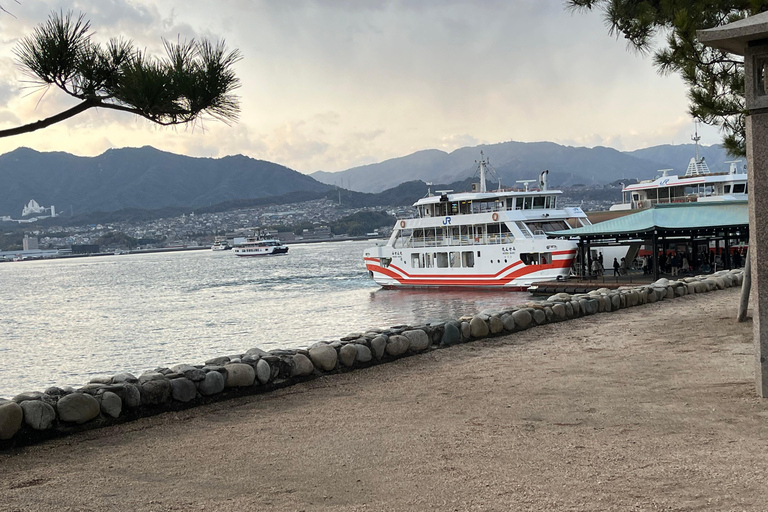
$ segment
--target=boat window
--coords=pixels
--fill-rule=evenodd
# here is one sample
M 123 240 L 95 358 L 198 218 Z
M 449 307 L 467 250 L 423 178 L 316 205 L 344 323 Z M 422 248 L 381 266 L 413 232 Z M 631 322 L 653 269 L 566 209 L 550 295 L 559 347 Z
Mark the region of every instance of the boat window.
M 524 200 L 524 209 L 532 209 L 532 197 L 525 197 Z
M 459 212 L 459 206 L 458 202 L 451 202 L 450 205 L 450 215 L 457 215 Z
M 543 209 L 545 206 L 545 200 L 544 196 L 536 196 L 534 197 L 533 198 L 533 209 Z
M 546 253 L 540 253 L 540 264 L 544 265 L 551 264 L 553 260 L 552 259 L 551 251 Z
M 413 230 L 409 229 L 399 229 L 392 247 L 399 248 L 410 246 L 412 241 L 411 238 L 413 234 Z
M 551 196 L 550 199 L 550 208 L 552 209 L 556 209 L 557 205 L 557 196 Z
M 473 267 L 474 265 L 474 253 L 471 251 L 465 251 L 467 252 L 462 252 L 462 266 L 465 267 Z
M 730 184 L 728 185 L 724 185 L 724 192 L 725 194 L 729 194 L 731 191 L 731 186 Z
M 550 205 L 551 198 L 550 196 L 546 196 L 545 199 L 545 209 L 550 209 L 551 207 L 551 203 Z
M 455 268 L 461 267 L 461 253 L 457 252 L 450 252 L 450 267 Z
M 421 259 L 419 254 L 415 253 L 414 252 L 411 256 L 411 266 L 414 268 L 421 268 Z
M 467 214 L 471 213 L 471 202 L 469 201 L 462 201 L 460 204 L 460 213 L 463 214 Z
M 748 194 L 748 182 L 745 186 L 745 188 L 744 193 L 747 194 Z
M 520 256 L 521 261 L 526 265 L 533 265 L 538 264 L 539 260 L 539 253 L 521 253 Z
M 431 253 L 427 253 L 426 255 L 425 253 L 425 266 L 426 268 L 430 268 L 433 267 L 432 255 Z
M 532 238 L 532 234 L 524 222 L 518 220 L 515 224 L 521 232 L 524 237 L 527 238 Z
M 517 197 L 516 200 L 516 204 L 515 209 L 519 210 L 523 209 L 524 202 L 524 198 L 522 197 Z
M 439 252 L 435 254 L 436 258 L 437 267 L 440 268 L 447 268 L 448 266 L 448 253 L 444 252 Z
M 492 244 L 509 243 L 514 243 L 514 237 L 506 224 L 502 222 L 503 223 L 489 224 L 487 225 L 488 239 L 488 243 Z
M 380 262 L 381 266 L 385 268 L 389 266 L 392 260 L 391 258 L 380 258 Z
M 736 183 L 738 184 L 734 184 L 733 191 L 733 193 L 738 193 L 742 194 L 745 193 L 745 189 L 746 185 L 743 183 Z

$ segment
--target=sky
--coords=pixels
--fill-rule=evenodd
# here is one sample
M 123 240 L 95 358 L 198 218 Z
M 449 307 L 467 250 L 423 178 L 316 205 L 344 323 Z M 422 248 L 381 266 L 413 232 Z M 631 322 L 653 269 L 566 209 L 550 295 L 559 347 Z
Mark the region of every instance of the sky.
M 162 127 L 127 113 L 95 108 L 57 125 L 28 134 L 0 139 L 0 155 L 21 147 L 93 157 L 111 148 L 152 146 L 165 151 L 197 157 L 220 157 L 237 154 L 275 162 L 304 173 L 341 170 L 403 156 L 429 148 L 450 152 L 461 147 L 510 141 L 548 141 L 571 146 L 605 146 L 624 151 L 657 145 L 690 143 L 695 125 L 687 113 L 686 87 L 676 75 L 659 76 L 650 58 L 628 49 L 624 40 L 610 36 L 600 12 L 568 12 L 562 0 L 149 0 L 0 0 L 0 4 L 14 15 L 0 14 L 0 130 L 46 118 L 78 103 L 57 88 L 34 88 L 15 60 L 12 49 L 53 11 L 84 13 L 91 22 L 94 42 L 103 42 L 120 35 L 154 56 L 164 57 L 162 40 L 224 39 L 228 48 L 238 48 L 244 57 L 234 68 L 240 80 L 241 119 L 230 126 L 210 118 L 191 126 Z M 699 127 L 702 145 L 718 144 L 721 138 L 715 127 Z

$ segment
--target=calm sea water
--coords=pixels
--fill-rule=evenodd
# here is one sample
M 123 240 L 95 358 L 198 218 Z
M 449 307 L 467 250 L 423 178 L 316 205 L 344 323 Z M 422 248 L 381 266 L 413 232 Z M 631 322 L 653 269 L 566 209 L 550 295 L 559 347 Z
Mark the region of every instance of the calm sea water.
M 483 291 L 382 290 L 369 278 L 362 262 L 362 249 L 371 242 L 338 242 L 290 246 L 289 255 L 258 258 L 240 258 L 229 252 L 196 251 L 67 259 L 0 264 L 0 397 L 8 398 L 22 391 L 41 391 L 52 385 L 83 386 L 92 376 L 128 372 L 136 374 L 148 369 L 181 363 L 200 364 L 212 357 L 235 354 L 257 346 L 263 349 L 306 347 L 319 340 L 331 340 L 370 328 L 454 318 L 486 309 L 525 302 L 530 297 L 526 293 Z

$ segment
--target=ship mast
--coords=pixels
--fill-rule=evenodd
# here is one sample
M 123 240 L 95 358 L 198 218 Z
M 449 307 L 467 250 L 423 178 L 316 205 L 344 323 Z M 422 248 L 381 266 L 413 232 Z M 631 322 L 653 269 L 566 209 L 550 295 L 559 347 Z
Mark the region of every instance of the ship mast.
M 695 144 L 695 158 L 697 163 L 699 162 L 698 147 L 698 142 L 699 142 L 701 138 L 698 134 L 698 120 L 694 120 L 695 128 L 695 135 L 691 137 L 691 140 L 693 140 Z
M 481 149 L 481 159 L 479 164 L 480 186 L 480 192 L 487 192 L 486 185 L 486 163 L 483 155 L 483 151 Z

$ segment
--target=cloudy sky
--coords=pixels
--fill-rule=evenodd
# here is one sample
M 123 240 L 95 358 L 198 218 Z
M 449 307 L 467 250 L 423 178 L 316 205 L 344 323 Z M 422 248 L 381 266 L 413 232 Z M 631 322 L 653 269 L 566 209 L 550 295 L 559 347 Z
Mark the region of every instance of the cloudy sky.
M 171 152 L 210 158 L 238 154 L 280 163 L 301 172 L 336 171 L 433 148 L 449 151 L 465 146 L 508 141 L 551 141 L 571 146 L 607 146 L 621 150 L 689 142 L 693 130 L 683 84 L 676 76 L 658 76 L 650 59 L 627 50 L 624 41 L 610 37 L 599 13 L 567 13 L 562 0 L 184 0 L 19 0 L 1 0 L 0 4 L 16 16 L 0 15 L 0 129 L 36 121 L 77 103 L 54 88 L 44 92 L 29 88 L 13 57 L 12 48 L 53 10 L 83 12 L 90 18 L 96 42 L 120 35 L 156 55 L 162 55 L 161 39 L 224 38 L 229 48 L 240 48 L 244 58 L 237 64 L 242 112 L 240 121 L 231 127 L 209 119 L 194 127 L 163 128 L 129 114 L 94 109 L 53 127 L 0 141 L 0 154 L 24 145 L 41 151 L 64 151 L 85 156 L 100 154 L 109 148 L 151 146 Z M 701 130 L 703 144 L 719 143 L 718 131 L 708 127 Z

